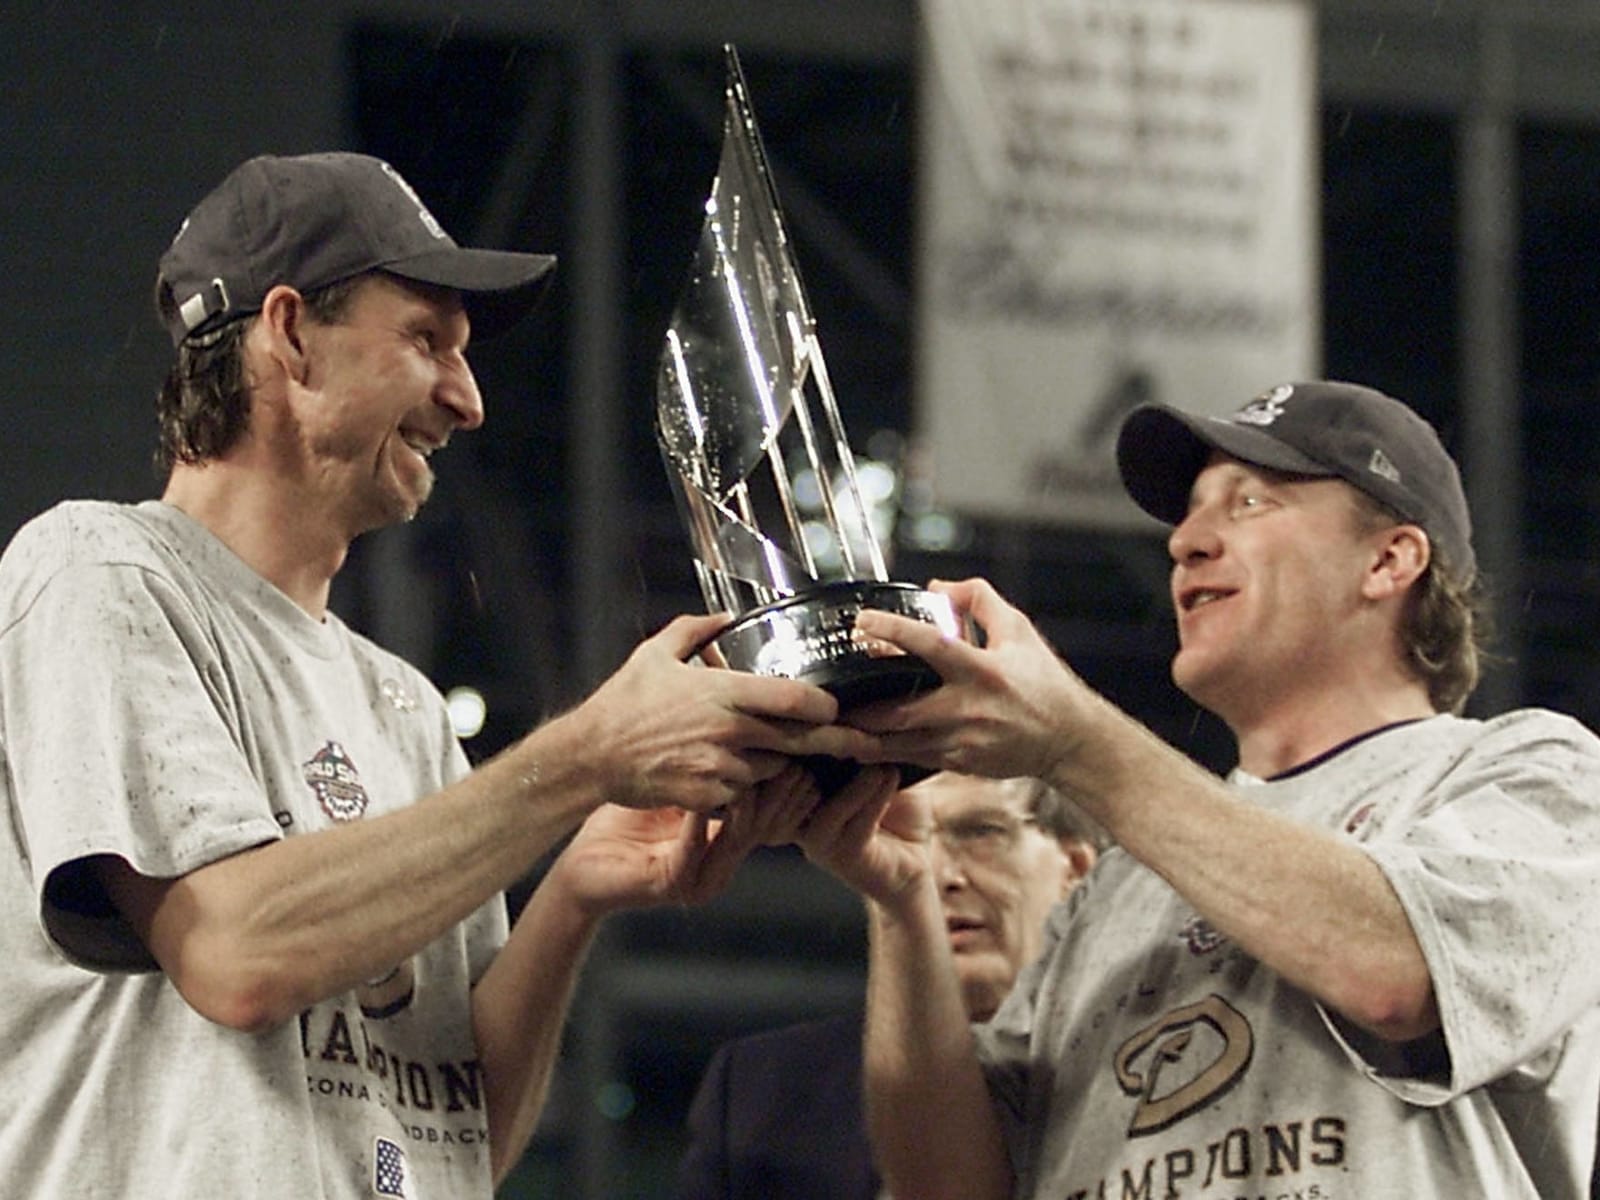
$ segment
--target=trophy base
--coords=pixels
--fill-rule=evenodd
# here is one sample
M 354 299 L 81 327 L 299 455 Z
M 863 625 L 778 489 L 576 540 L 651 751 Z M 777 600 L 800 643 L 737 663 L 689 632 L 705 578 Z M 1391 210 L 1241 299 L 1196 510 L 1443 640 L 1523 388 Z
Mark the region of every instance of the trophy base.
M 949 636 L 964 637 L 963 625 L 946 596 L 908 584 L 876 581 L 846 581 L 827 584 L 746 612 L 708 643 L 709 656 L 728 668 L 764 675 L 795 679 L 821 687 L 835 697 L 842 713 L 872 702 L 903 698 L 939 686 L 938 673 L 920 658 L 881 644 L 872 646 L 855 633 L 855 618 L 863 608 L 881 609 L 934 624 Z M 857 762 L 812 755 L 803 761 L 826 795 L 832 795 L 859 771 Z M 904 763 L 900 767 L 902 786 L 929 775 L 927 769 Z

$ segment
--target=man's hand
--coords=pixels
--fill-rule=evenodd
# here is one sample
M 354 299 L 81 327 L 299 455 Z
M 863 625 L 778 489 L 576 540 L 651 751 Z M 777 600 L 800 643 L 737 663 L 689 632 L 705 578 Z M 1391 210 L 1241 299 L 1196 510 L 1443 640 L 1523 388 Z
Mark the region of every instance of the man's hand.
M 712 668 L 690 661 L 704 643 L 726 625 L 727 616 L 680 617 L 638 646 L 626 662 L 587 701 L 561 719 L 568 727 L 570 752 L 583 755 L 597 773 L 605 798 L 628 808 L 672 807 L 708 813 L 735 803 L 755 785 L 779 775 L 794 757 L 816 754 L 853 759 L 875 754 L 876 741 L 864 732 L 835 724 L 838 703 L 823 689 L 796 681 Z
M 911 792 L 898 791 L 898 772 L 885 767 L 864 768 L 835 795 L 815 807 L 801 825 L 796 839 L 809 859 L 828 870 L 868 898 L 889 905 L 928 871 L 928 844 L 933 823 L 926 798 Z
M 789 843 L 821 796 L 816 784 L 805 770 L 792 763 L 717 818 L 672 807 L 635 809 L 609 804 L 597 810 L 585 822 L 551 870 L 581 909 L 594 916 L 625 908 L 704 903 L 723 892 L 748 854 L 757 846 Z
M 846 718 L 851 725 L 878 735 L 878 757 L 871 760 L 914 763 L 923 767 L 1000 778 L 1019 776 L 1051 778 L 1054 766 L 1070 753 L 1084 722 L 1104 703 L 1064 664 L 1025 615 L 1005 601 L 985 580 L 974 579 L 956 583 L 933 581 L 929 589 L 943 593 L 984 632 L 983 647 L 946 636 L 934 625 L 878 610 L 864 609 L 856 621 L 859 632 L 922 658 L 940 675 L 943 685 L 906 700 L 880 702 L 855 711 Z

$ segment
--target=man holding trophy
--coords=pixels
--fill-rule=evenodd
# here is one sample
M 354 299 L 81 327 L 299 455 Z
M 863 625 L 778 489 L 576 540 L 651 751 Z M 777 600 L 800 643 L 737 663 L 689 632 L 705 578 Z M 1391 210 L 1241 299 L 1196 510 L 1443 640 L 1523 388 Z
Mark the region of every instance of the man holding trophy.
M 986 775 L 1037 775 L 1075 798 L 1118 845 L 1053 917 L 1045 948 L 991 1022 L 967 1026 L 929 866 L 929 814 L 866 776 L 812 814 L 800 837 L 805 850 L 867 896 L 871 947 L 864 1074 L 874 1147 L 892 1195 L 929 1198 L 1249 1195 L 1577 1197 L 1587 1195 L 1600 1084 L 1600 863 L 1600 739 L 1572 719 L 1530 708 L 1479 721 L 1456 716 L 1477 678 L 1467 510 L 1454 467 L 1428 427 L 1398 402 L 1362 386 L 1314 383 L 1279 386 L 1225 421 L 1152 406 L 1133 412 L 1120 435 L 1122 475 L 1136 500 L 1174 527 L 1169 543 L 1180 641 L 1172 676 L 1191 697 L 1226 720 L 1239 742 L 1239 767 L 1224 781 L 1199 768 L 1084 685 L 1021 614 L 981 580 L 935 586 L 984 631 L 981 648 L 893 614 L 862 612 L 862 630 L 930 663 L 941 687 L 845 717 L 880 736 L 879 758 Z
M 10 975 L 0 1016 L 7 1118 L 0 1126 L 0 1177 L 15 1196 L 488 1198 L 533 1133 L 583 952 L 604 915 L 621 907 L 696 901 L 716 892 L 752 846 L 789 836 L 818 793 L 793 756 L 851 757 L 871 750 L 870 736 L 833 724 L 838 702 L 810 683 L 705 668 L 692 660 L 727 617 L 681 617 L 644 642 L 594 694 L 470 772 L 438 691 L 414 668 L 348 629 L 327 606 L 330 584 L 357 535 L 413 516 L 432 489 L 431 455 L 485 420 L 467 341 L 504 330 L 538 299 L 553 258 L 458 247 L 388 163 L 344 153 L 250 159 L 195 207 L 160 262 L 157 297 L 175 359 L 158 405 L 166 486 L 159 502 L 62 504 L 25 526 L 0 560 L 1 950 Z M 511 929 L 501 894 L 576 830 Z
M 938 895 L 929 805 L 880 770 L 834 770 L 797 840 L 867 899 L 871 943 L 864 1066 L 870 1130 L 889 1193 L 907 1200 L 1222 1196 L 1575 1198 L 1587 1194 L 1600 1086 L 1600 739 L 1569 718 L 1529 709 L 1478 722 L 1457 716 L 1478 679 L 1478 594 L 1468 512 L 1456 467 L 1431 428 L 1400 402 L 1369 388 L 1330 381 L 1279 385 L 1223 420 L 1146 404 L 1120 430 L 1118 462 L 1131 497 L 1167 525 L 1180 639 L 1173 680 L 1236 734 L 1240 767 L 1224 782 L 1192 763 L 1083 684 L 1026 618 L 980 579 L 921 588 L 887 584 L 870 536 L 850 527 L 862 505 L 734 62 L 723 156 L 693 274 L 664 353 L 659 393 L 663 451 L 680 492 L 709 606 L 741 614 L 712 645 L 732 667 L 824 683 L 843 699 L 843 721 L 877 736 L 859 761 L 999 778 L 1037 777 L 1073 799 L 1118 843 L 1053 917 L 1043 953 L 990 1021 L 969 1026 Z M 872 580 L 821 585 L 792 504 L 794 463 L 817 477 L 842 562 L 865 544 Z M 814 420 L 802 393 L 814 385 L 826 420 Z

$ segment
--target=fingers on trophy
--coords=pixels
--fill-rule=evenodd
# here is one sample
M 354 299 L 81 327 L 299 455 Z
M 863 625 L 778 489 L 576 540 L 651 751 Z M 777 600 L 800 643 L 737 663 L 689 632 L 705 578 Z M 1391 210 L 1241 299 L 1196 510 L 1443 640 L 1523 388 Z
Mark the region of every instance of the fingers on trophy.
M 911 584 L 891 581 L 834 395 L 797 265 L 794 261 L 736 52 L 728 46 L 723 145 L 697 248 L 665 338 L 657 375 L 657 438 L 694 553 L 694 566 L 708 611 L 733 613 L 735 619 L 701 650 L 708 660 L 731 669 L 801 680 L 825 688 L 844 710 L 938 686 L 939 677 L 923 660 L 857 634 L 855 620 L 863 608 L 883 609 L 933 624 L 950 636 L 964 636 L 964 623 L 945 596 Z M 819 757 L 806 763 L 827 795 L 855 774 L 856 765 Z

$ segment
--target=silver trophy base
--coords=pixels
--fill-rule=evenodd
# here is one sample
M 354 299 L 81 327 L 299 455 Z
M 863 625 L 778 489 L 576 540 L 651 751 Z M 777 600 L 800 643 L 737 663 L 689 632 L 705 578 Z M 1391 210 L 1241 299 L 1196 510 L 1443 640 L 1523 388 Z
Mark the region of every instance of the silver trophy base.
M 821 687 L 837 699 L 841 713 L 875 701 L 903 698 L 939 686 L 941 678 L 924 660 L 883 644 L 872 645 L 855 633 L 855 619 L 864 607 L 883 610 L 931 623 L 951 637 L 965 637 L 963 624 L 946 596 L 910 584 L 876 581 L 846 581 L 827 584 L 746 612 L 707 644 L 708 658 L 730 668 L 756 674 L 795 679 Z M 831 794 L 858 770 L 858 764 L 820 757 L 805 761 L 825 793 Z M 927 769 L 901 764 L 902 785 L 928 775 Z

